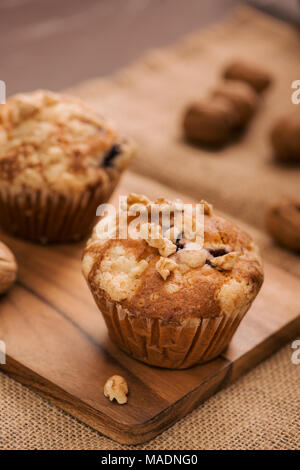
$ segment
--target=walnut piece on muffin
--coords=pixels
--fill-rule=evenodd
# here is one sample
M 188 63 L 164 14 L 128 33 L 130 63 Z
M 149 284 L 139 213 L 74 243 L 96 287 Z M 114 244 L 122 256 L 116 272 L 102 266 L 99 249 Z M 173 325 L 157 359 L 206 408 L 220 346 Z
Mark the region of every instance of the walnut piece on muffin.
M 147 231 L 140 231 L 138 237 L 118 238 L 118 226 L 116 239 L 101 238 L 96 225 L 83 253 L 82 270 L 96 302 L 104 317 L 111 339 L 123 350 L 136 359 L 155 366 L 170 368 L 186 368 L 198 363 L 206 362 L 217 356 L 226 348 L 238 326 L 257 294 L 263 282 L 262 263 L 256 246 L 250 236 L 230 221 L 216 214 L 206 202 L 200 201 L 203 205 L 204 241 L 199 235 L 200 228 L 195 219 L 197 213 L 195 204 L 191 215 L 195 229 L 193 238 L 190 229 L 185 233 L 185 224 L 179 227 L 177 214 L 183 215 L 184 205 L 160 199 L 152 202 L 146 197 L 144 204 L 150 226 L 156 223 L 151 222 L 152 208 L 160 206 L 161 214 L 153 231 L 157 236 L 155 244 Z M 162 254 L 160 242 L 167 238 L 167 233 L 172 237 L 168 240 L 176 248 Z M 169 207 L 171 215 L 169 226 L 165 224 L 162 214 Z M 128 228 L 135 217 L 129 216 L 127 220 Z
M 277 242 L 283 246 L 293 251 L 300 252 L 300 199 L 286 199 L 273 203 L 268 209 L 266 215 L 266 226 L 268 231 Z
M 243 81 L 249 84 L 256 92 L 260 93 L 269 87 L 272 81 L 272 78 L 269 72 L 262 67 L 249 61 L 240 59 L 231 62 L 224 68 L 223 75 L 224 79 Z
M 97 206 L 108 199 L 115 187 L 123 170 L 127 167 L 133 155 L 133 144 L 117 132 L 112 124 L 76 98 L 42 90 L 33 92 L 15 95 L 0 107 L 0 224 L 8 231 L 18 236 L 35 241 L 45 242 L 77 240 L 87 234 L 95 217 Z
M 273 149 L 275 159 L 280 162 L 291 164 L 300 164 L 300 111 L 293 111 L 279 118 L 274 124 L 271 130 L 271 142 Z

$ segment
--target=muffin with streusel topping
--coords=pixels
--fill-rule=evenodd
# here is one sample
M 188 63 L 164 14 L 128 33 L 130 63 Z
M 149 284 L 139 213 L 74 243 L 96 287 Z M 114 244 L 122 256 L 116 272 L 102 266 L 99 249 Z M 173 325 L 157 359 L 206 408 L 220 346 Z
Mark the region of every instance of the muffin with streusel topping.
M 230 221 L 214 213 L 212 207 L 204 201 L 197 205 L 189 205 L 192 209 L 186 214 L 184 204 L 178 200 L 171 202 L 161 198 L 153 202 L 142 196 L 131 194 L 122 210 L 127 216 L 117 217 L 116 228 L 105 231 L 99 229 L 105 225 L 102 220 L 96 225 L 83 253 L 82 270 L 96 302 L 104 317 L 111 339 L 123 350 L 135 358 L 151 365 L 168 368 L 185 368 L 214 359 L 225 349 L 260 289 L 263 281 L 263 271 L 258 249 L 250 236 Z M 117 221 L 125 221 L 129 232 L 124 238 L 124 227 Z M 199 205 L 202 210 L 201 224 L 197 223 Z M 144 216 L 136 218 L 137 210 Z M 135 231 L 129 230 L 133 222 Z M 168 212 L 168 218 L 163 217 Z
M 86 235 L 94 222 L 97 206 L 108 200 L 116 185 L 122 172 L 128 166 L 133 154 L 133 147 L 131 142 L 119 134 L 109 122 L 76 98 L 47 91 L 40 90 L 34 92 L 15 95 L 0 107 L 0 223 L 3 228 L 14 235 L 27 239 L 44 243 L 49 242 L 63 242 L 77 240 Z

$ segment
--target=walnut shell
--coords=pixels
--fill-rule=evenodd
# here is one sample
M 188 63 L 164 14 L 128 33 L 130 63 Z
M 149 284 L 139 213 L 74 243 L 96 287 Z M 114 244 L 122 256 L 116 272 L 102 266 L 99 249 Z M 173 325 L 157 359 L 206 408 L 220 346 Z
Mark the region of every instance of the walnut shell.
M 17 272 L 17 264 L 14 256 L 12 252 L 4 243 L 0 242 L 0 295 L 6 292 L 14 282 L 16 280 Z
M 216 146 L 224 144 L 232 138 L 235 130 L 238 125 L 238 117 L 235 109 L 232 103 L 228 100 L 220 97 L 209 101 L 200 102 L 196 102 L 190 105 L 185 112 L 183 124 L 185 134 L 187 139 L 204 145 L 212 146 Z
M 250 85 L 245 82 L 235 80 L 229 81 L 224 81 L 214 88 L 211 93 L 212 97 L 220 97 L 229 100 L 232 104 L 238 116 L 239 126 L 242 127 L 247 124 L 254 114 L 257 107 L 258 100 L 257 94 Z
M 285 163 L 300 163 L 300 111 L 293 111 L 277 120 L 272 128 L 270 137 L 274 152 L 274 157 L 279 161 Z
M 226 79 L 243 81 L 249 84 L 255 91 L 259 93 L 265 90 L 270 84 L 272 80 L 271 75 L 266 71 L 259 66 L 250 62 L 241 60 L 237 60 L 228 64 L 225 68 L 223 72 L 223 77 Z
M 271 206 L 269 208 L 266 215 L 266 226 L 268 231 L 277 242 L 287 248 L 299 252 L 300 250 L 300 199 L 295 200 L 287 200 L 275 203 Z

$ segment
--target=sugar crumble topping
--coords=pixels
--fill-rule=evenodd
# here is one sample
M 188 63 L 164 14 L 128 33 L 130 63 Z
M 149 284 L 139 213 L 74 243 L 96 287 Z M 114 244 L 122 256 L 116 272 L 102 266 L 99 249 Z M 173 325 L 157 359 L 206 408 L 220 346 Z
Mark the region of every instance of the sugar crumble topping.
M 15 95 L 0 107 L 0 182 L 22 187 L 22 185 L 40 189 L 46 185 L 60 192 L 78 189 L 101 180 L 105 183 L 108 178 L 107 171 L 110 167 L 120 172 L 129 162 L 133 153 L 132 144 L 118 134 L 113 125 L 83 103 L 75 98 L 70 97 L 47 91 L 40 90 L 34 92 Z
M 138 285 L 141 276 L 148 266 L 148 262 L 145 260 L 138 261 L 133 253 L 125 251 L 124 247 L 120 245 L 116 245 L 107 251 L 101 263 L 99 268 L 96 272 L 95 280 L 99 282 L 100 287 L 108 293 L 113 300 L 117 301 L 121 301 L 131 296 L 135 291 Z

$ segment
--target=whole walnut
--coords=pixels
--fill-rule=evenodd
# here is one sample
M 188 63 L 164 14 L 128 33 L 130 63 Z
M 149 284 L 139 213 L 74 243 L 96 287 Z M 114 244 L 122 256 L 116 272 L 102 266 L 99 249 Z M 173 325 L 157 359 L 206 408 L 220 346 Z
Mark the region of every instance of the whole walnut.
M 228 64 L 225 68 L 223 72 L 224 78 L 232 80 L 238 80 L 243 81 L 249 84 L 255 91 L 259 93 L 265 90 L 270 84 L 272 80 L 271 75 L 265 70 L 260 67 L 260 66 L 247 61 L 241 60 L 237 60 Z
M 17 264 L 14 256 L 11 251 L 4 243 L 0 242 L 0 294 L 5 293 L 14 282 L 16 280 L 17 272 Z
M 275 203 L 268 208 L 266 215 L 266 226 L 268 231 L 277 242 L 287 248 L 299 252 L 300 250 L 300 199 L 290 200 L 285 200 Z
M 187 109 L 184 116 L 183 125 L 186 138 L 191 141 L 201 144 L 211 146 L 218 146 L 224 144 L 231 139 L 234 134 L 235 129 L 238 127 L 238 116 L 232 103 L 227 99 L 217 97 L 212 99 L 201 102 L 196 102 L 190 105 Z
M 274 125 L 271 131 L 271 141 L 274 152 L 274 157 L 279 161 L 285 163 L 300 163 L 300 111 L 293 111 L 280 118 Z
M 240 81 L 236 80 L 226 80 L 221 83 L 213 89 L 211 93 L 212 97 L 220 97 L 229 100 L 232 104 L 238 116 L 239 124 L 240 127 L 247 125 L 247 124 L 254 114 L 256 110 L 258 102 L 258 98 L 257 94 L 251 86 L 245 82 Z

